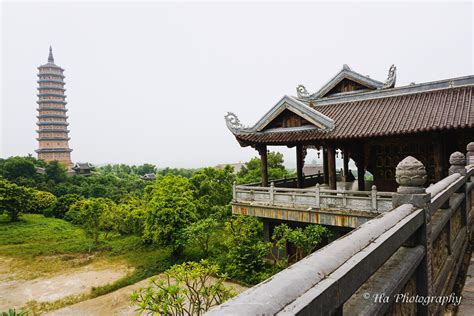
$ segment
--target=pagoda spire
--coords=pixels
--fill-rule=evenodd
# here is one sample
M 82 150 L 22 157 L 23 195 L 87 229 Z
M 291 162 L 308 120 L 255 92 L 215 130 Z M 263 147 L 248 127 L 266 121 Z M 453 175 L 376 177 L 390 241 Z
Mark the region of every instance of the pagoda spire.
M 50 44 L 49 53 L 48 62 L 53 63 L 54 63 L 54 59 L 52 51 L 52 47 Z

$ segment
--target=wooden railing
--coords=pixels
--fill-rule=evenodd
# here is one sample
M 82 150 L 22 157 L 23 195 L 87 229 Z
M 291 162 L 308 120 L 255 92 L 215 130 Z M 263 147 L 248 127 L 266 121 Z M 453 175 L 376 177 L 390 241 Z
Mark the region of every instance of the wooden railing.
M 318 183 L 314 188 L 306 189 L 283 188 L 277 187 L 273 183 L 268 187 L 261 187 L 241 185 L 234 185 L 233 203 L 257 203 L 270 206 L 293 207 L 322 209 L 329 209 L 333 208 L 377 212 L 384 212 L 392 208 L 392 200 L 393 192 L 379 192 L 374 185 L 370 191 L 332 190 L 320 187 Z
M 398 192 L 392 197 L 394 206 L 391 211 L 385 212 L 363 224 L 349 233 L 270 278 L 210 311 L 208 315 L 339 315 L 381 315 L 386 314 L 415 315 L 438 315 L 444 307 L 437 298 L 442 298 L 445 305 L 456 300 L 450 296 L 472 233 L 473 219 L 472 205 L 474 197 L 471 179 L 474 175 L 474 165 L 463 167 L 453 165 L 450 169 L 450 175 L 427 189 L 415 184 L 426 175 L 424 165 L 409 156 L 397 168 L 397 181 L 400 185 Z M 407 159 L 415 163 L 407 168 Z M 418 294 L 417 304 L 412 300 Z M 403 295 L 408 296 L 404 302 Z

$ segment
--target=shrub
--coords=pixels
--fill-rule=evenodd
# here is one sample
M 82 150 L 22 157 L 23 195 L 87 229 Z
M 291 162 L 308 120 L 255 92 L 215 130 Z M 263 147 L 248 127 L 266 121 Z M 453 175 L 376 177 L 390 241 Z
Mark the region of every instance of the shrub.
M 165 272 L 165 279 L 159 279 L 153 278 L 148 287 L 139 289 L 131 295 L 131 301 L 137 306 L 138 310 L 149 314 L 170 315 L 202 315 L 212 307 L 222 303 L 236 294 L 232 289 L 225 287 L 223 283 L 225 276 L 218 277 L 219 269 L 217 264 L 211 264 L 204 259 L 200 262 L 189 262 L 179 265 L 175 265 Z M 213 276 L 217 276 L 214 280 Z
M 56 202 L 57 199 L 52 193 L 43 191 L 34 191 L 33 196 L 32 205 L 30 211 L 34 213 L 42 213 L 49 209 L 53 207 Z
M 33 198 L 33 194 L 31 189 L 14 184 L 9 182 L 5 180 L 0 180 L 0 211 L 5 212 L 9 215 L 11 221 L 17 221 L 22 212 L 28 211 L 31 206 L 31 202 Z
M 226 273 L 232 278 L 251 284 L 255 284 L 261 281 L 267 277 L 266 267 L 264 259 L 270 249 L 270 244 L 266 243 L 261 240 L 263 227 L 262 223 L 255 217 L 247 216 L 232 216 L 225 224 L 223 243 L 225 248 L 223 256 L 220 261 Z

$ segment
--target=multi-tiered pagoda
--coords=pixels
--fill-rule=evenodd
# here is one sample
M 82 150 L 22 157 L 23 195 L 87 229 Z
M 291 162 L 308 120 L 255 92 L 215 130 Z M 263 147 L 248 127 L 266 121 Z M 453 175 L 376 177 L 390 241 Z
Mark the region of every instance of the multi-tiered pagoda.
M 70 168 L 72 165 L 70 154 L 69 141 L 68 133 L 69 133 L 66 113 L 67 111 L 65 97 L 64 80 L 65 76 L 63 75 L 64 69 L 55 64 L 52 52 L 51 46 L 47 63 L 38 67 L 39 73 L 38 102 L 39 107 L 37 109 L 39 114 L 37 117 L 39 149 L 35 151 L 38 153 L 38 158 L 48 162 L 56 160 Z

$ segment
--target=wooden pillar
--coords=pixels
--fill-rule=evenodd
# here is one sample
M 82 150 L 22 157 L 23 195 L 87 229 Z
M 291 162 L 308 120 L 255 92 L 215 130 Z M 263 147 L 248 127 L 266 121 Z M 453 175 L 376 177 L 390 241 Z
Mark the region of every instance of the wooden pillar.
M 347 149 L 344 149 L 343 152 L 343 173 L 345 181 L 347 181 L 349 172 L 349 167 L 348 169 L 349 161 L 349 154 Z
M 262 186 L 267 187 L 268 185 L 268 172 L 267 153 L 267 147 L 266 145 L 262 145 L 258 147 L 257 148 L 257 149 L 260 155 L 261 163 L 261 172 Z
M 301 144 L 297 144 L 299 145 L 296 145 L 296 152 L 297 172 L 297 188 L 303 188 L 304 186 L 303 167 L 304 164 L 303 147 Z
M 447 176 L 447 160 L 446 147 L 443 136 L 438 135 L 438 137 L 434 137 L 433 145 L 433 149 L 434 167 L 434 175 L 435 177 L 434 182 L 440 181 L 442 179 Z
M 359 157 L 357 165 L 357 169 L 358 179 L 357 178 L 358 184 L 358 190 L 360 191 L 364 191 L 365 189 L 365 164 L 364 149 L 363 144 L 359 144 Z
M 331 144 L 327 146 L 327 151 L 329 180 L 329 188 L 335 190 L 337 186 L 336 185 L 336 169 L 335 150 L 334 145 Z
M 328 164 L 327 147 L 325 146 L 323 146 L 322 154 L 323 158 L 323 183 L 325 184 L 329 184 L 329 173 Z

